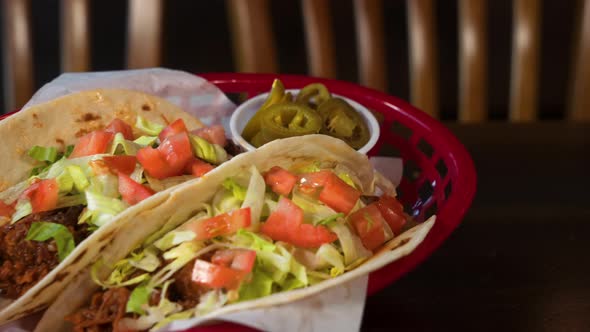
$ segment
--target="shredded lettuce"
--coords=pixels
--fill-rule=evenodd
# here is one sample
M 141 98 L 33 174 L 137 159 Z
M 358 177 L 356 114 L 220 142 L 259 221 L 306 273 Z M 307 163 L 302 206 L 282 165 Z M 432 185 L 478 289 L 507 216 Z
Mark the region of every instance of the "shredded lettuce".
M 0 193 L 0 200 L 8 204 L 10 204 L 18 199 L 24 191 L 26 189 L 27 189 L 30 183 L 28 179 L 24 181 L 20 182 L 13 186 Z
M 227 301 L 227 297 L 224 293 L 219 290 L 213 290 L 201 295 L 199 303 L 195 309 L 196 315 L 201 316 L 211 312 L 216 309 L 222 307 Z
M 217 215 L 239 209 L 243 201 L 243 200 L 233 194 L 233 192 L 223 188 L 217 192 L 213 198 L 213 202 L 212 206 L 214 215 Z
M 227 178 L 222 182 L 222 186 L 229 191 L 230 191 L 235 198 L 242 201 L 246 198 L 247 189 L 238 184 L 233 178 Z
M 217 145 L 209 142 L 201 137 L 194 135 L 189 135 L 193 151 L 196 156 L 201 159 L 215 165 L 218 165 L 228 160 L 228 156 L 223 147 Z
M 254 231 L 257 231 L 259 227 L 261 215 L 265 200 L 265 193 L 266 187 L 264 179 L 257 169 L 253 164 L 250 169 L 250 178 L 247 190 L 245 194 L 245 197 L 241 206 L 243 208 L 250 207 L 251 220 L 251 224 L 249 228 Z
M 239 290 L 239 301 L 244 301 L 263 297 L 271 295 L 274 282 L 272 278 L 259 268 L 256 265 L 252 273 L 252 279 L 248 282 L 243 282 Z
M 58 156 L 57 149 L 54 147 L 49 147 L 33 146 L 32 148 L 28 150 L 28 155 L 32 158 L 38 161 L 47 161 L 51 163 L 55 162 L 56 161 Z
M 136 268 L 144 271 L 151 272 L 155 271 L 160 265 L 160 261 L 158 258 L 156 249 L 149 247 L 137 254 L 133 254 L 129 262 L 130 265 Z
M 276 247 L 272 242 L 264 239 L 260 236 L 250 231 L 243 229 L 239 229 L 236 234 L 234 244 L 248 248 L 257 251 L 266 251 L 273 252 Z
M 63 196 L 58 197 L 58 200 L 56 208 L 58 209 L 61 208 L 75 206 L 81 205 L 85 205 L 86 203 L 86 198 L 84 194 L 75 194 L 77 195 Z
M 165 190 L 169 188 L 188 181 L 196 177 L 192 175 L 184 175 L 165 178 L 160 180 L 152 177 L 146 174 L 146 178 L 149 185 L 153 190 L 157 192 Z
M 345 265 L 353 264 L 356 261 L 360 259 L 364 259 L 372 256 L 372 252 L 367 249 L 363 246 L 361 241 L 359 237 L 352 233 L 348 226 L 343 222 L 336 222 L 328 226 L 337 235 L 344 255 L 344 259 Z
M 69 172 L 65 171 L 56 178 L 57 183 L 59 188 L 59 192 L 62 193 L 68 193 L 72 191 L 74 187 L 74 181 L 72 177 Z
M 90 186 L 85 190 L 100 194 L 104 196 L 114 198 L 118 198 L 120 195 L 118 188 L 118 178 L 116 175 L 109 173 L 97 175 L 90 177 Z
M 26 240 L 31 240 L 41 242 L 53 239 L 56 243 L 59 261 L 61 261 L 67 257 L 75 248 L 75 244 L 74 239 L 68 228 L 61 224 L 46 222 L 33 222 L 27 234 Z
M 344 218 L 346 216 L 342 213 L 337 213 L 337 214 L 327 217 L 315 223 L 315 225 L 328 225 L 339 220 L 340 218 Z
M 185 242 L 176 247 L 166 252 L 165 252 L 163 256 L 165 260 L 170 260 L 174 259 L 173 261 L 164 267 L 155 274 L 150 282 L 151 285 L 157 286 L 168 280 L 175 273 L 183 267 L 189 262 L 200 255 L 216 248 L 216 245 L 212 245 L 201 249 L 202 245 L 196 242 Z
M 356 188 L 356 186 L 353 180 L 349 174 L 344 172 L 340 172 L 342 173 L 337 173 L 337 176 L 351 187 Z
M 320 259 L 328 263 L 333 266 L 330 270 L 330 276 L 335 277 L 343 273 L 344 273 L 344 259 L 342 255 L 333 245 L 329 244 L 324 244 L 317 250 L 316 254 Z
M 32 212 L 32 206 L 29 200 L 27 199 L 19 199 L 15 207 L 15 211 L 12 216 L 11 223 L 11 224 L 31 214 Z
M 158 137 L 156 136 L 142 136 L 132 141 L 136 144 L 142 147 L 153 146 L 157 143 Z
M 86 195 L 87 207 L 86 211 L 79 217 L 79 223 L 83 223 L 86 222 L 95 225 L 99 227 L 102 226 L 116 215 L 126 209 L 127 204 L 119 199 L 114 198 L 90 191 L 86 191 L 85 194 Z
M 298 171 L 298 172 L 305 173 L 310 173 L 317 172 L 321 170 L 321 164 L 318 162 L 314 162 L 299 168 Z
M 142 146 L 140 146 L 133 141 L 127 140 L 124 137 L 122 133 L 116 133 L 112 141 L 108 150 L 109 153 L 114 155 L 117 154 L 132 155 L 136 155 L 138 150 Z
M 166 320 L 166 316 L 170 317 L 182 310 L 182 306 L 176 303 L 169 301 L 166 297 L 166 293 L 169 283 L 168 281 L 163 287 L 160 301 L 157 306 L 149 306 L 146 302 L 141 305 L 140 310 L 144 310 L 142 315 L 136 319 L 126 318 L 121 321 L 121 326 L 123 329 L 136 330 L 146 330 L 153 326 L 159 322 L 161 323 Z M 137 297 L 138 303 L 143 300 L 143 289 Z M 132 298 L 131 296 L 127 304 L 129 310 L 129 304 Z M 151 288 L 150 293 L 154 290 Z M 156 329 L 152 327 L 152 331 Z M 148 302 L 149 300 L 149 293 L 148 295 Z M 136 305 L 134 302 L 134 309 Z
M 76 165 L 68 165 L 70 166 L 66 166 L 66 170 L 72 179 L 73 181 L 74 186 L 78 192 L 83 192 L 90 184 L 84 172 L 80 166 Z
M 138 116 L 135 125 L 135 127 L 150 136 L 158 136 L 158 135 L 164 128 L 164 126 L 147 120 L 140 116 Z
M 172 322 L 178 320 L 182 320 L 191 318 L 194 314 L 194 310 L 188 309 L 190 310 L 187 310 L 172 314 L 161 320 L 149 330 L 152 331 L 156 331 L 167 325 Z
M 171 231 L 155 242 L 154 245 L 157 248 L 162 251 L 165 251 L 184 242 L 192 241 L 196 236 L 195 232 L 189 231 Z
M 131 313 L 144 314 L 143 306 L 147 304 L 153 288 L 147 284 L 149 282 L 145 282 L 134 288 L 128 300 L 126 307 L 126 312 Z

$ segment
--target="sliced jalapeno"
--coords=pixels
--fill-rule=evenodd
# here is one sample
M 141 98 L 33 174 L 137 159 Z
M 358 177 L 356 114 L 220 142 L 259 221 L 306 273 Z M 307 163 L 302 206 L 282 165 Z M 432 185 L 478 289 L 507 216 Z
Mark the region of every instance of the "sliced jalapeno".
M 277 104 L 285 100 L 291 100 L 292 97 L 290 93 L 285 95 L 285 89 L 283 83 L 278 79 L 274 79 L 271 90 L 267 98 L 263 104 L 257 112 L 249 121 L 242 132 L 242 136 L 247 140 L 251 140 L 256 133 L 260 131 L 260 117 L 261 111 L 271 106 L 272 105 Z
M 365 145 L 369 139 L 369 130 L 364 120 L 356 110 L 345 101 L 339 98 L 332 98 L 318 106 L 318 112 L 322 119 L 322 128 L 320 133 L 332 136 L 340 139 L 344 141 L 353 148 L 358 149 Z
M 331 95 L 327 88 L 323 84 L 319 83 L 314 83 L 306 86 L 300 91 L 296 98 L 296 102 L 315 108 L 319 105 L 331 98 Z
M 280 103 L 272 106 L 264 110 L 260 111 L 261 115 L 261 129 L 253 138 L 250 143 L 258 147 L 270 141 L 283 138 L 318 133 L 321 128 L 321 117 L 314 110 L 302 105 L 294 103 Z

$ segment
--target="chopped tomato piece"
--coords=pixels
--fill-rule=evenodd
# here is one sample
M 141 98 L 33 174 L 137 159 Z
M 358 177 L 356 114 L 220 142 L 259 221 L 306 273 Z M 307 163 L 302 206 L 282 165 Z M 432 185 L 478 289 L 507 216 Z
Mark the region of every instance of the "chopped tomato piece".
M 398 235 L 405 224 L 406 220 L 405 216 L 403 212 L 403 207 L 401 203 L 394 197 L 389 195 L 383 195 L 375 204 L 379 209 L 382 215 L 385 220 L 389 225 L 394 234 L 394 235 Z
M 240 229 L 250 226 L 251 220 L 250 208 L 246 207 L 230 212 L 226 213 L 204 220 L 196 220 L 187 227 L 196 234 L 196 240 L 203 240 L 212 238 L 218 236 L 231 234 L 236 232 Z
M 261 228 L 262 233 L 270 237 L 276 241 L 281 241 L 290 242 L 291 234 L 297 227 L 303 223 L 304 214 L 302 209 L 287 198 L 283 197 L 280 200 L 276 209 L 268 218 Z
M 238 288 L 242 280 L 246 274 L 245 272 L 227 267 L 210 263 L 203 260 L 197 259 L 195 261 L 192 273 L 192 280 L 201 285 L 212 288 L 218 288 L 233 289 Z
M 195 158 L 193 158 L 187 165 L 187 173 L 191 173 L 193 175 L 197 177 L 201 177 L 210 171 L 214 169 L 214 166 L 199 159 Z
M 185 132 L 189 132 L 188 131 L 184 122 L 182 119 L 177 119 L 162 130 L 158 136 L 160 140 L 160 141 L 164 141 L 167 137 L 175 135 L 179 133 Z
M 269 217 L 263 225 L 261 229 L 262 233 L 270 237 L 274 240 L 287 242 L 303 248 L 316 248 L 325 243 L 331 243 L 337 239 L 336 235 L 323 226 L 315 226 L 303 223 L 303 210 L 287 198 L 282 198 L 279 202 L 277 208 Z
M 280 195 L 288 195 L 292 190 L 297 181 L 297 176 L 286 170 L 278 166 L 273 166 L 269 171 L 264 174 L 264 178 L 267 185 L 269 185 L 274 192 Z
M 0 217 L 11 217 L 15 210 L 13 205 L 9 205 L 0 200 Z
M 206 140 L 210 143 L 215 144 L 222 146 L 222 147 L 226 145 L 226 139 L 224 127 L 220 125 L 212 125 L 214 126 L 200 128 L 192 131 L 193 134 L 202 138 Z
M 150 147 L 146 147 L 138 150 L 137 155 L 138 162 L 143 166 L 147 174 L 155 178 L 159 179 L 163 179 L 172 176 L 179 175 L 178 172 L 174 172 L 174 170 L 171 170 L 166 161 L 164 157 L 158 150 Z
M 354 208 L 361 194 L 360 192 L 346 183 L 333 173 L 331 173 L 319 195 L 319 200 L 338 212 L 341 212 L 347 214 Z
M 128 176 L 123 173 L 118 173 L 118 190 L 122 197 L 123 201 L 131 205 L 133 205 L 149 197 L 154 194 L 153 190 L 135 181 Z
M 252 271 L 255 262 L 256 256 L 256 251 L 252 250 L 244 249 L 225 249 L 216 251 L 210 261 L 215 264 L 220 265 L 227 267 L 231 267 L 233 269 L 243 271 L 248 273 Z
M 126 140 L 134 140 L 132 127 L 120 119 L 116 118 L 114 118 L 105 129 L 106 132 L 109 132 L 113 134 L 113 135 L 117 133 L 121 133 Z
M 301 224 L 292 234 L 289 242 L 297 246 L 304 248 L 317 248 L 324 244 L 333 242 L 337 239 L 337 235 L 332 232 L 325 227 L 321 225 L 317 226 L 313 226 L 312 224 Z
M 80 138 L 78 142 L 75 146 L 69 158 L 74 158 L 87 156 L 104 153 L 106 150 L 110 141 L 111 141 L 114 135 L 113 133 L 102 130 L 96 130 L 85 135 Z
M 24 191 L 22 196 L 29 198 L 32 208 L 32 212 L 34 213 L 52 210 L 56 208 L 57 204 L 59 187 L 55 179 L 46 179 L 35 182 L 31 185 Z
M 121 156 L 105 156 L 103 159 L 105 165 L 115 173 L 122 173 L 128 175 L 132 173 L 135 169 L 137 158 L 134 156 L 119 155 Z
M 378 208 L 375 204 L 371 204 L 357 211 L 350 215 L 349 220 L 351 222 L 365 247 L 370 250 L 374 250 L 380 246 L 385 242 L 384 223 L 386 222 L 382 216 Z
M 164 158 L 171 172 L 177 175 L 181 175 L 188 162 L 193 158 L 193 154 L 187 132 L 182 132 L 167 137 L 158 148 L 158 150 Z
M 316 189 L 324 187 L 328 179 L 333 173 L 327 170 L 321 170 L 321 171 L 302 174 L 299 178 L 300 189 L 301 189 L 305 192 L 315 192 Z

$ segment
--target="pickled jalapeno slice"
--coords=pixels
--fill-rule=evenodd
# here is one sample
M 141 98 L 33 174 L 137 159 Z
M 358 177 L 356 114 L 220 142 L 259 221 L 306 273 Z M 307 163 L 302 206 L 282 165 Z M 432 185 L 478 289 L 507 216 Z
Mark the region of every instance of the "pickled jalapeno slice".
M 358 149 L 365 145 L 368 141 L 370 136 L 368 128 L 364 120 L 356 110 L 345 101 L 339 98 L 332 98 L 318 106 L 318 112 L 322 119 L 322 128 L 320 133 L 332 136 L 343 140 L 352 147 Z
M 324 102 L 331 98 L 331 95 L 327 88 L 323 84 L 319 83 L 314 83 L 306 86 L 301 90 L 297 96 L 296 101 L 297 102 L 311 107 L 316 108 Z

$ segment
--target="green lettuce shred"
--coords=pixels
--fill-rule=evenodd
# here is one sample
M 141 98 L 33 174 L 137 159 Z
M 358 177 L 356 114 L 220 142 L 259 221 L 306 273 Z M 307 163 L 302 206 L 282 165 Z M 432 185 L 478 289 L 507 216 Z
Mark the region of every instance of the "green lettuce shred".
M 52 163 L 56 161 L 58 156 L 57 148 L 53 147 L 48 147 L 34 146 L 28 151 L 28 155 L 32 158 L 38 161 L 46 161 Z
M 75 246 L 74 239 L 68 228 L 61 224 L 46 222 L 33 222 L 27 234 L 26 240 L 29 240 L 41 242 L 53 239 L 57 245 L 58 257 L 60 262 L 64 259 L 74 250 Z
M 158 136 L 160 132 L 164 129 L 164 126 L 147 120 L 140 116 L 138 116 L 136 122 L 135 127 L 150 136 Z
M 148 282 L 144 282 L 133 289 L 132 293 L 131 293 L 126 306 L 126 313 L 136 313 L 141 315 L 145 313 L 143 307 L 148 304 L 149 298 L 153 289 L 152 287 L 148 285 Z
M 127 155 L 136 155 L 138 150 L 141 146 L 137 144 L 133 141 L 127 140 L 124 137 L 122 133 L 116 133 L 110 146 L 109 153 L 114 155 L 118 155 L 122 154 Z

